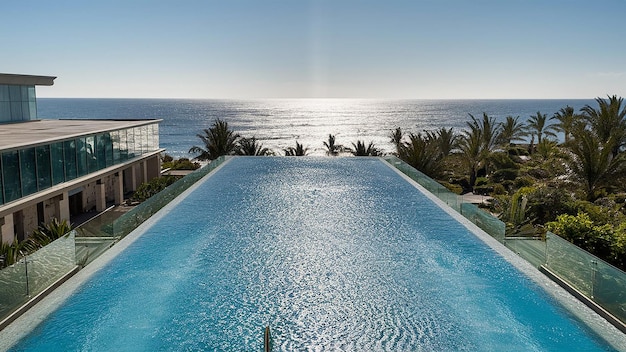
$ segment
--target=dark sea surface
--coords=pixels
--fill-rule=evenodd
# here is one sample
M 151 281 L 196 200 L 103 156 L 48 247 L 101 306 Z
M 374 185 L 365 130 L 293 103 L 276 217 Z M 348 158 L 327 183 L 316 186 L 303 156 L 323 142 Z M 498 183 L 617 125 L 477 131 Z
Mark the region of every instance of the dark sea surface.
M 278 155 L 282 155 L 284 148 L 295 146 L 296 140 L 309 148 L 309 155 L 324 155 L 324 143 L 330 134 L 336 135 L 337 143 L 350 146 L 358 140 L 372 142 L 385 151 L 391 151 L 392 146 L 389 140 L 389 133 L 398 126 L 407 132 L 417 132 L 445 127 L 459 131 L 465 127 L 470 113 L 479 119 L 484 112 L 500 121 L 507 116 L 518 116 L 524 121 L 539 111 L 549 117 L 568 104 L 577 111 L 587 104 L 595 107 L 595 100 L 409 100 L 311 99 L 231 100 L 132 99 L 102 99 L 38 98 L 38 118 L 43 119 L 144 119 L 157 118 L 163 120 L 160 126 L 160 144 L 170 154 L 177 157 L 188 157 L 189 148 L 200 143 L 196 135 L 218 118 L 223 119 L 236 131 L 246 137 L 254 136 Z

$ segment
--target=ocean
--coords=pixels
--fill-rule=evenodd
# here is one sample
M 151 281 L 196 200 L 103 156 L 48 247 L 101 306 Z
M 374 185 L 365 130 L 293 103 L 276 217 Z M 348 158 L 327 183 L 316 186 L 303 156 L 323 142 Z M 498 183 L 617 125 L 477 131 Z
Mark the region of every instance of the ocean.
M 518 116 L 524 121 L 539 111 L 549 117 L 568 104 L 577 111 L 585 105 L 597 106 L 594 100 L 430 100 L 317 99 L 220 100 L 146 99 L 87 99 L 65 98 L 38 98 L 38 118 L 43 119 L 140 119 L 157 118 L 163 120 L 160 126 L 160 145 L 169 154 L 176 157 L 193 157 L 187 152 L 191 146 L 201 144 L 197 134 L 210 127 L 213 121 L 218 118 L 227 121 L 233 130 L 245 137 L 255 137 L 266 147 L 282 156 L 284 148 L 295 146 L 296 140 L 309 149 L 309 155 L 325 155 L 324 143 L 330 134 L 336 135 L 336 143 L 349 147 L 358 140 L 372 142 L 383 151 L 390 152 L 393 148 L 389 136 L 392 130 L 400 126 L 404 132 L 418 132 L 446 127 L 461 131 L 470 119 L 468 113 L 480 118 L 484 112 L 500 121 L 509 116 Z

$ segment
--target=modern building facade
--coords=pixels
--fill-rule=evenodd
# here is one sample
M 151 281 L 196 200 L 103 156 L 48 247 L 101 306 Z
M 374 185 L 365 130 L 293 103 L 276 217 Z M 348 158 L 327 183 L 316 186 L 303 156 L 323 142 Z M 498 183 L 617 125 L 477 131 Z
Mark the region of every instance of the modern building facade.
M 103 211 L 109 205 L 122 203 L 125 195 L 135 190 L 140 183 L 160 175 L 160 153 L 164 150 L 159 148 L 159 120 L 37 120 L 35 85 L 52 85 L 55 77 L 4 74 L 0 74 L 0 227 L 3 241 L 23 240 L 41 224 L 49 222 L 52 218 L 71 220 L 72 216 L 89 211 Z

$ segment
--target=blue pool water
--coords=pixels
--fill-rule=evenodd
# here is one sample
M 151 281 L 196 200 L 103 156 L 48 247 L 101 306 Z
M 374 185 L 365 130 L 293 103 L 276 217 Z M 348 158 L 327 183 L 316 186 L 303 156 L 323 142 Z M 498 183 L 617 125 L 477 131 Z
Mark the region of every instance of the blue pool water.
M 18 351 L 186 351 L 210 350 L 227 351 L 261 351 L 264 326 L 271 326 L 275 350 L 436 351 L 531 351 L 552 350 L 603 351 L 612 349 L 535 284 L 378 158 L 233 158 L 161 218 L 123 252 L 90 279 L 56 311 L 11 350 Z

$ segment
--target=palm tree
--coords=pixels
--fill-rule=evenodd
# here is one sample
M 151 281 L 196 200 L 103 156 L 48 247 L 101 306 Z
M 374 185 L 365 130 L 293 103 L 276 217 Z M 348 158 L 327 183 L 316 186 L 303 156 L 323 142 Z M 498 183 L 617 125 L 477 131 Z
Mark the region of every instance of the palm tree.
M 584 118 L 588 123 L 600 141 L 605 143 L 612 139 L 615 144 L 611 148 L 614 157 L 621 149 L 626 143 L 626 107 L 622 108 L 623 98 L 614 95 L 607 98 L 608 100 L 597 98 L 595 99 L 598 104 L 599 108 L 595 109 L 587 105 L 581 109 Z
M 335 135 L 329 134 L 328 139 L 328 141 L 323 142 L 323 144 L 326 148 L 326 154 L 330 156 L 334 156 L 338 155 L 342 148 L 342 146 L 340 145 L 335 144 L 336 140 Z
M 433 132 L 429 131 L 425 131 L 427 137 L 439 150 L 443 157 L 450 155 L 452 151 L 458 147 L 458 138 L 459 136 L 454 133 L 452 128 L 441 128 Z
M 377 148 L 375 146 L 373 142 L 370 142 L 368 146 L 366 147 L 364 142 L 357 140 L 356 144 L 352 142 L 353 148 L 350 152 L 355 156 L 381 156 L 382 152 Z
M 552 125 L 555 131 L 564 133 L 564 142 L 567 143 L 571 140 L 571 134 L 576 124 L 580 123 L 581 116 L 575 113 L 573 108 L 569 106 L 564 107 L 566 108 L 562 108 L 549 119 L 559 121 L 553 125 Z
M 494 118 L 489 116 L 484 112 L 482 120 L 477 120 L 473 115 L 469 114 L 472 120 L 467 122 L 470 129 L 475 128 L 479 129 L 481 132 L 481 139 L 483 146 L 482 146 L 484 150 L 492 151 L 497 145 L 500 138 L 499 127 L 496 123 Z
M 570 166 L 573 173 L 580 183 L 584 185 L 587 200 L 594 201 L 598 196 L 602 189 L 622 184 L 626 176 L 626 153 L 619 153 L 614 157 L 612 147 L 615 145 L 614 136 L 610 137 L 608 141 L 604 142 L 592 131 L 580 128 L 574 132 L 574 140 L 569 146 L 571 153 L 571 161 Z
M 470 186 L 473 187 L 477 177 L 478 170 L 482 168 L 487 169 L 490 155 L 497 145 L 497 141 L 500 139 L 499 135 L 498 126 L 495 122 L 494 118 L 490 117 L 484 112 L 482 120 L 478 120 L 471 114 L 469 114 L 471 121 L 466 122 L 470 130 L 465 130 L 461 136 L 459 148 L 464 158 L 464 162 L 467 166 L 470 172 Z
M 528 121 L 528 128 L 530 132 L 533 136 L 537 136 L 537 143 L 541 143 L 544 135 L 549 136 L 556 137 L 555 133 L 553 132 L 554 128 L 552 125 L 546 125 L 547 120 L 547 115 L 543 114 L 539 111 L 537 111 L 536 115 L 531 115 Z
M 521 122 L 519 120 L 519 116 L 515 117 L 511 116 L 507 116 L 505 122 L 499 124 L 499 144 L 507 146 L 517 141 L 523 141 L 528 134 L 526 130 L 526 126 Z
M 268 148 L 264 148 L 262 144 L 253 136 L 252 138 L 247 138 L 243 137 L 239 140 L 237 144 L 238 144 L 237 149 L 235 153 L 237 155 L 260 156 L 265 156 L 272 155 L 272 152 Z
M 486 159 L 487 154 L 485 150 L 485 145 L 483 142 L 483 132 L 479 125 L 468 123 L 470 129 L 463 131 L 460 141 L 459 148 L 463 157 L 463 161 L 469 170 L 470 181 L 469 179 L 470 187 L 474 187 L 477 177 L 478 171 L 481 167 L 482 164 Z
M 202 142 L 204 146 L 193 146 L 189 149 L 189 153 L 195 154 L 200 153 L 196 158 L 198 160 L 213 160 L 223 155 L 232 155 L 237 149 L 237 141 L 240 136 L 233 131 L 229 129 L 227 122 L 217 118 L 209 129 L 203 129 L 203 134 L 197 134 L 197 136 Z
M 444 155 L 436 138 L 434 138 L 434 134 L 429 135 L 428 132 L 425 136 L 419 133 L 415 134 L 409 134 L 409 141 L 401 145 L 398 157 L 416 169 L 432 178 L 436 178 L 441 176 L 444 167 L 443 161 Z
M 284 149 L 285 155 L 286 156 L 304 156 L 308 153 L 308 148 L 302 147 L 304 146 L 296 141 L 296 147 L 291 147 Z
M 389 135 L 390 139 L 390 142 L 394 145 L 396 150 L 396 154 L 399 154 L 402 146 L 403 133 L 400 127 L 395 128 L 397 129 L 391 131 Z

